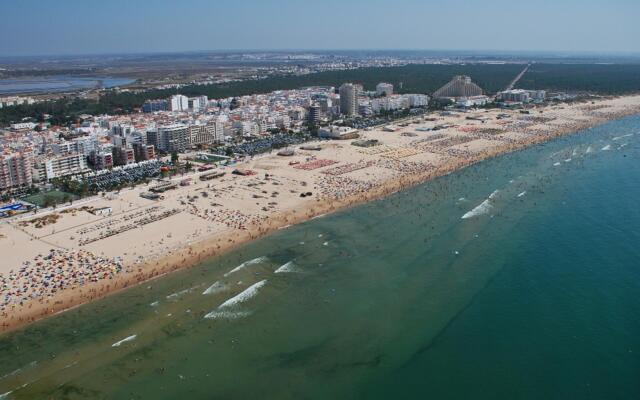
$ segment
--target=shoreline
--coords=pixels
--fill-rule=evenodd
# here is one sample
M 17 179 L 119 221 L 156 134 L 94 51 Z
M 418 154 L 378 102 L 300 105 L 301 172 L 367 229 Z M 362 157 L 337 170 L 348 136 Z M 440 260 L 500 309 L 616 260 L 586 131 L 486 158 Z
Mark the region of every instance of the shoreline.
M 130 287 L 155 280 L 178 270 L 190 268 L 199 264 L 206 260 L 223 255 L 247 243 L 264 237 L 279 230 L 358 205 L 384 198 L 399 192 L 452 173 L 485 160 L 504 155 L 615 120 L 640 113 L 639 105 L 600 117 L 591 117 L 587 120 L 575 122 L 569 127 L 554 127 L 551 134 L 537 136 L 533 135 L 524 140 L 511 143 L 506 142 L 479 153 L 471 158 L 455 158 L 431 169 L 414 175 L 406 174 L 385 180 L 381 184 L 357 193 L 348 195 L 342 198 L 329 199 L 314 197 L 314 200 L 288 210 L 279 211 L 269 215 L 268 220 L 251 225 L 249 229 L 235 232 L 233 239 L 228 232 L 217 232 L 190 243 L 183 243 L 181 248 L 169 251 L 169 254 L 148 260 L 135 266 L 135 271 L 121 273 L 113 279 L 90 284 L 80 287 L 65 289 L 60 294 L 44 303 L 32 301 L 11 311 L 5 316 L 0 316 L 0 335 L 17 330 L 33 323 L 119 292 Z

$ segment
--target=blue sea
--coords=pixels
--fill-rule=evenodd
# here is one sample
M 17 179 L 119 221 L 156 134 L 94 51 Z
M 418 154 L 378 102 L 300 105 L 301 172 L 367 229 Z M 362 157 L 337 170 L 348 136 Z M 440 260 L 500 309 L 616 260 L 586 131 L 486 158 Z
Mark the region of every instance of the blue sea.
M 0 393 L 7 399 L 252 399 L 640 399 L 640 117 L 633 116 L 486 161 L 395 195 L 291 227 L 195 267 L 148 283 L 0 337 Z

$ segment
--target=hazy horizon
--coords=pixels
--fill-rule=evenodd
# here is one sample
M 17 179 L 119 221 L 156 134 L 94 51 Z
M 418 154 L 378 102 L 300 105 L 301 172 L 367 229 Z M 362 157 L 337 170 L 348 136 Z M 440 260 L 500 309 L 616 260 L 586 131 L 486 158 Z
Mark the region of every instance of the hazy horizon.
M 143 54 L 224 51 L 278 51 L 403 50 L 510 52 L 634 54 L 640 53 L 640 44 L 634 39 L 640 36 L 640 26 L 634 22 L 640 12 L 640 3 L 628 0 L 601 1 L 591 0 L 568 0 L 562 3 L 544 0 L 534 4 L 515 4 L 506 0 L 480 1 L 472 0 L 463 6 L 415 0 L 399 0 L 392 4 L 378 0 L 369 1 L 353 0 L 349 1 L 327 0 L 321 3 L 300 4 L 292 0 L 275 0 L 264 2 L 249 0 L 242 2 L 224 0 L 213 3 L 203 0 L 189 0 L 178 3 L 161 0 L 139 3 L 117 0 L 101 3 L 66 0 L 56 3 L 39 0 L 26 0 L 2 5 L 5 17 L 0 30 L 1 36 L 13 39 L 0 42 L 0 57 L 120 54 Z

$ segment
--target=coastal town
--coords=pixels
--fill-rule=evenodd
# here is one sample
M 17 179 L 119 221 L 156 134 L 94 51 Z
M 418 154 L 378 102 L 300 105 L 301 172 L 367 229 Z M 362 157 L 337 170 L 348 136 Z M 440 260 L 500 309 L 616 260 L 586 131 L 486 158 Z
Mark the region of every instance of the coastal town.
M 640 97 L 605 98 L 568 102 L 562 97 L 550 102 L 545 91 L 507 90 L 490 98 L 470 77 L 458 76 L 431 96 L 423 94 L 394 94 L 392 84 L 381 83 L 370 93 L 357 84 L 346 83 L 338 88 L 316 87 L 225 99 L 189 98 L 181 95 L 146 102 L 139 113 L 121 116 L 87 116 L 74 127 L 57 127 L 31 123 L 13 124 L 1 135 L 4 152 L 0 165 L 0 182 L 6 198 L 0 230 L 0 248 L 5 257 L 0 274 L 0 328 L 5 331 L 114 291 L 192 264 L 291 224 L 398 191 L 481 160 L 640 110 Z M 436 111 L 427 107 L 434 98 L 448 105 Z M 401 111 L 393 120 L 380 118 Z

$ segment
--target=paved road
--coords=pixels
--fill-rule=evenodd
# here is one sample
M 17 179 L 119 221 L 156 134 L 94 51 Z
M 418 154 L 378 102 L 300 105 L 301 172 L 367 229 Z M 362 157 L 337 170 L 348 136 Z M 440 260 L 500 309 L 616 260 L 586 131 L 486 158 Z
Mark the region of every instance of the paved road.
M 532 64 L 528 64 L 516 77 L 507 87 L 505 90 L 505 91 L 513 89 L 513 88 L 522 77 L 527 72 L 531 65 Z

